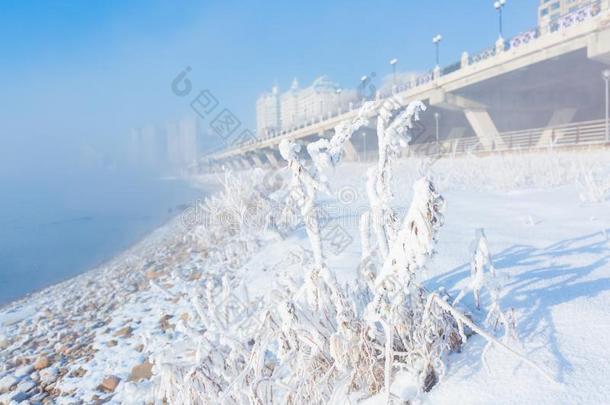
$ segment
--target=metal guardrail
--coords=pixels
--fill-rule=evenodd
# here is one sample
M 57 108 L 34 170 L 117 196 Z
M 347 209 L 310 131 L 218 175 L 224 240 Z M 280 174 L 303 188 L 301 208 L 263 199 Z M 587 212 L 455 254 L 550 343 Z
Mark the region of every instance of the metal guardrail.
M 521 151 L 550 150 L 573 147 L 610 146 L 610 139 L 606 139 L 606 121 L 602 119 L 567 124 L 550 127 L 504 132 L 499 134 L 500 139 L 493 143 L 491 149 L 486 149 L 476 136 L 443 141 L 439 143 L 432 142 L 410 145 L 408 156 L 457 156 L 466 154 L 489 153 L 516 152 Z M 371 149 L 368 154 L 368 159 L 375 159 L 376 151 Z M 198 165 L 193 165 L 192 170 L 198 171 Z
M 440 143 L 440 151 L 442 155 L 461 154 L 467 153 L 488 152 L 527 151 L 535 150 L 582 146 L 590 146 L 610 144 L 610 140 L 606 138 L 606 121 L 602 119 L 568 124 L 545 128 L 538 128 L 525 130 L 504 132 L 499 134 L 500 139 L 493 143 L 491 149 L 486 149 L 477 137 L 458 138 Z M 411 145 L 411 154 L 423 156 L 439 154 L 439 145 L 435 142 Z

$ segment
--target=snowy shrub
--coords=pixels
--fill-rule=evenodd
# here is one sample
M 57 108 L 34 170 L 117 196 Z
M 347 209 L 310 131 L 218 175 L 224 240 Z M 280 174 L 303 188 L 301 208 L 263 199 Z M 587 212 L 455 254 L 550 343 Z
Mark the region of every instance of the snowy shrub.
M 603 152 L 588 151 L 577 154 L 567 151 L 547 151 L 536 153 L 535 158 L 529 153 L 514 152 L 507 154 L 486 156 L 466 155 L 446 158 L 434 161 L 430 169 L 434 176 L 438 189 L 443 190 L 466 188 L 501 190 L 506 191 L 530 188 L 549 188 L 577 184 L 580 188 L 584 200 L 589 201 L 591 196 L 599 196 L 598 190 L 609 189 L 610 169 L 607 165 Z M 398 164 L 401 172 L 401 181 L 408 184 L 412 183 L 426 160 L 416 159 L 401 160 Z M 589 193 L 590 185 L 593 192 Z M 586 160 L 582 162 L 584 154 Z
M 582 202 L 591 203 L 600 203 L 606 201 L 610 195 L 610 179 L 608 173 L 603 174 L 603 171 L 598 168 L 593 168 L 589 165 L 580 164 L 580 175 L 578 179 L 578 183 L 580 187 L 580 198 Z
M 401 152 L 410 143 L 409 130 L 425 106 L 417 101 L 405 107 L 397 98 L 365 102 L 354 119 L 337 125 L 332 140 L 321 139 L 306 146 L 311 164 L 301 158 L 299 144 L 285 140 L 278 146 L 290 173 L 289 185 L 276 195 L 283 198 L 281 211 L 272 199 L 257 192 L 259 178 L 249 182 L 228 174 L 224 181 L 224 189 L 218 196 L 205 201 L 201 208 L 206 215 L 218 218 L 226 211 L 227 221 L 210 220 L 205 229 L 195 227 L 192 233 L 208 252 L 201 279 L 183 295 L 188 297 L 188 316 L 180 320 L 171 339 L 164 340 L 165 349 L 152 355 L 156 403 L 280 404 L 327 403 L 339 398 L 363 399 L 382 392 L 389 403 L 391 396 L 390 388 L 395 372 L 404 371 L 414 376 L 417 383 L 416 396 L 431 389 L 443 379 L 449 352 L 459 350 L 467 341 L 467 332 L 474 331 L 492 344 L 503 347 L 543 373 L 537 366 L 500 341 L 455 306 L 446 291 L 429 292 L 423 285 L 423 275 L 428 259 L 435 254 L 435 246 L 443 221 L 444 201 L 430 177 L 424 175 L 413 183 L 414 194 L 409 208 L 402 219 L 392 207 L 394 167 Z M 360 218 L 362 246 L 360 274 L 354 285 L 341 285 L 326 261 L 321 241 L 318 193 L 331 191 L 324 170 L 340 164 L 343 146 L 357 130 L 375 117 L 377 121 L 379 161 L 367 171 L 366 187 L 370 207 Z M 273 232 L 277 223 L 295 214 L 304 225 L 314 260 L 301 260 L 298 273 L 279 278 L 262 299 L 251 297 L 240 278 L 233 273 L 259 245 L 265 232 Z M 508 327 L 511 323 L 497 305 L 500 289 L 485 281 L 485 274 L 495 274 L 484 235 L 481 231 L 473 253 L 473 290 L 478 297 L 481 288 L 489 288 L 492 303 L 487 320 Z M 282 218 L 273 218 L 280 210 Z M 256 221 L 247 223 L 251 215 Z
M 486 237 L 483 229 L 477 229 L 475 232 L 475 238 L 471 245 L 472 252 L 470 266 L 470 282 L 467 288 L 473 292 L 475 303 L 476 308 L 480 310 L 480 293 L 483 288 L 491 286 L 495 284 L 496 272 L 493 264 Z M 466 290 L 462 290 L 452 305 L 457 304 L 465 294 Z

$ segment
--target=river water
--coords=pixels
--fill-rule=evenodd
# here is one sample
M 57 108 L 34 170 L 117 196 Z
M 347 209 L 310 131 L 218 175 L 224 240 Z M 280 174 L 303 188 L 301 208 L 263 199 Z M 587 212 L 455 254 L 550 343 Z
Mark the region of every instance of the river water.
M 84 272 L 109 259 L 130 246 L 178 213 L 181 205 L 192 203 L 203 195 L 203 191 L 190 187 L 185 181 L 112 173 L 98 173 L 85 176 L 58 177 L 51 180 L 22 179 L 1 184 L 0 213 L 0 305 L 21 297 L 28 293 Z

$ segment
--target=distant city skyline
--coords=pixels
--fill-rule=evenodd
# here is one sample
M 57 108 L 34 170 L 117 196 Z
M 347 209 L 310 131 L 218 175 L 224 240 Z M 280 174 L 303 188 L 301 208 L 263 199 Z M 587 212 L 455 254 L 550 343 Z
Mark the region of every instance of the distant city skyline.
M 209 137 L 204 131 L 201 120 L 194 117 L 185 117 L 179 120 L 169 121 L 163 124 L 148 124 L 141 127 L 131 129 L 127 149 L 127 157 L 130 164 L 138 169 L 173 175 L 180 175 L 186 173 L 191 166 L 195 164 L 200 152 L 208 146 L 203 141 Z
M 261 94 L 256 101 L 256 136 L 265 137 L 286 129 L 299 125 L 312 120 L 318 120 L 321 116 L 331 112 L 335 113 L 342 108 L 345 112 L 349 104 L 357 100 L 357 90 L 346 88 L 333 81 L 327 75 L 322 75 L 314 80 L 311 85 L 301 88 L 297 78 L 293 79 L 291 86 L 286 91 L 282 92 L 277 85 L 273 85 L 271 91 Z

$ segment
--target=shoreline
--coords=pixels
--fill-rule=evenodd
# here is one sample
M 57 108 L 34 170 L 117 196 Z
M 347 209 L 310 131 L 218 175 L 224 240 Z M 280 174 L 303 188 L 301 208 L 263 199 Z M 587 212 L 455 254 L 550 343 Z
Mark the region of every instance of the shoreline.
M 91 266 L 87 266 L 87 268 L 77 274 L 63 277 L 51 283 L 28 292 L 24 295 L 6 302 L 0 304 L 0 326 L 1 324 L 1 315 L 10 306 L 32 298 L 37 295 L 42 293 L 49 289 L 109 266 L 128 252 L 132 250 L 152 236 L 156 232 L 160 231 L 183 214 L 185 211 L 199 200 L 213 194 L 214 191 L 210 189 L 214 183 L 207 184 L 208 188 L 203 187 L 203 184 L 199 184 L 190 178 L 180 179 L 185 182 L 190 188 L 199 190 L 203 193 L 202 196 L 188 203 L 186 207 L 180 208 L 174 206 L 169 217 L 165 218 L 156 226 L 137 238 L 126 247 L 118 250 L 111 256 Z
M 50 284 L 27 293 L 23 296 L 16 299 L 0 305 L 0 312 L 2 312 L 10 306 L 14 304 L 18 304 L 22 301 L 33 298 L 37 295 L 43 293 L 47 290 L 54 288 L 87 275 L 91 275 L 97 271 L 101 271 L 110 266 L 116 261 L 117 261 L 130 251 L 137 248 L 140 244 L 144 242 L 156 232 L 160 231 L 182 213 L 182 212 L 166 220 L 160 225 L 140 237 L 126 248 L 121 250 L 108 259 L 103 260 L 94 266 L 83 271 L 78 274 L 72 276 L 68 276 Z

